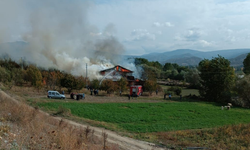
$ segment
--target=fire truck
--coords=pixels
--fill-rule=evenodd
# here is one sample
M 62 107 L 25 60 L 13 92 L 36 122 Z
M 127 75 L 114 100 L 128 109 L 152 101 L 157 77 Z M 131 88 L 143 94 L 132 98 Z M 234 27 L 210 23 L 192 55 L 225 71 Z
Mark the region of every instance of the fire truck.
M 142 92 L 143 92 L 142 87 L 141 85 L 133 85 L 131 86 L 130 87 L 130 96 L 135 97 L 141 96 Z

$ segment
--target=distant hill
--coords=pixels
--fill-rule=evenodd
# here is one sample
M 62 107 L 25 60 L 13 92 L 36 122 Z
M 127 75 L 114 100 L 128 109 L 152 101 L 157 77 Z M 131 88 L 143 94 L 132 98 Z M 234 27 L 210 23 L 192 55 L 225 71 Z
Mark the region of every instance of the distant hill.
M 229 59 L 230 63 L 231 61 L 231 66 L 243 66 L 243 62 L 246 57 L 248 54 L 248 53 L 244 54 L 238 56 L 234 58 Z
M 250 53 L 250 49 L 237 49 L 225 50 L 221 50 L 205 52 L 195 50 L 187 49 L 177 49 L 179 50 L 170 51 L 162 53 L 152 53 L 139 56 L 136 57 L 146 58 L 150 61 L 158 61 L 163 64 L 165 64 L 167 62 L 172 63 L 176 63 L 180 65 L 187 66 L 194 66 L 198 65 L 201 60 L 206 59 L 211 59 L 218 56 L 219 55 L 229 60 L 230 60 L 232 66 L 239 66 L 243 65 L 242 63 L 248 53 Z
M 174 63 L 178 64 L 182 66 L 197 66 L 202 59 L 198 57 L 192 56 L 193 57 L 178 58 L 169 59 L 164 62 L 160 62 L 163 64 L 168 63 Z
M 211 51 L 205 52 L 196 50 L 188 49 L 176 49 L 178 50 L 169 51 L 161 53 L 156 52 L 139 56 L 124 56 L 124 58 L 134 58 L 139 57 L 148 59 L 150 61 L 157 61 L 161 63 L 161 64 L 165 64 L 167 62 L 172 63 L 176 63 L 183 66 L 197 66 L 201 60 L 206 59 L 213 59 L 211 58 L 216 57 L 219 55 L 226 58 L 226 59 L 230 60 L 232 66 L 241 66 L 243 65 L 243 61 L 248 53 L 250 53 L 250 49 L 239 49 L 221 50 Z M 15 60 L 19 60 L 21 56 L 22 57 L 30 57 L 32 56 L 28 54 L 24 56 L 19 53 L 26 50 L 28 43 L 23 41 L 15 41 L 17 42 L 12 42 L 4 43 L 0 44 L 0 57 L 3 58 L 10 57 L 14 59 Z

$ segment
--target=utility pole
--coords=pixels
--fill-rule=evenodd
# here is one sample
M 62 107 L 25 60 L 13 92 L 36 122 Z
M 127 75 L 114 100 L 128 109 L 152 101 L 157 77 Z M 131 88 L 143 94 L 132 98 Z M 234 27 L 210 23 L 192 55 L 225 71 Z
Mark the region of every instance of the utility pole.
M 87 78 L 87 62 L 86 65 L 86 87 L 88 87 Z

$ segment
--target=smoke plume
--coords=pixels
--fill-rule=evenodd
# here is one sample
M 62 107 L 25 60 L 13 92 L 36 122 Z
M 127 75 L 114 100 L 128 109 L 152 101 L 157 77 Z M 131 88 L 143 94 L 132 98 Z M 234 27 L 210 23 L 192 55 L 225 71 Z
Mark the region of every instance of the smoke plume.
M 0 44 L 8 42 L 19 41 L 24 41 L 17 44 L 16 48 L 12 49 L 4 47 L 0 49 L 0 54 L 7 53 L 17 60 L 23 57 L 28 61 L 35 63 L 39 66 L 47 68 L 52 67 L 77 75 L 81 75 L 85 76 L 86 72 L 86 64 L 88 64 L 88 76 L 92 78 L 99 78 L 98 71 L 114 66 L 114 64 L 123 64 L 119 57 L 124 51 L 124 47 L 114 35 L 116 31 L 114 24 L 108 24 L 106 28 L 102 31 L 99 31 L 97 27 L 88 22 L 88 11 L 94 7 L 93 3 L 87 1 L 77 0 L 43 0 L 39 1 L 27 0 L 0 0 L 0 17 L 1 21 L 0 28 Z

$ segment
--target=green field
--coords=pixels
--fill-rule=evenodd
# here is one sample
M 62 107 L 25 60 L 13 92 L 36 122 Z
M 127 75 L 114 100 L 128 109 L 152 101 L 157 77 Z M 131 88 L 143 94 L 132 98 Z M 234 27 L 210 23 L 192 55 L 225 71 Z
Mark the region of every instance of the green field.
M 59 106 L 70 109 L 72 114 L 76 116 L 98 121 L 105 122 L 113 124 L 123 131 L 138 133 L 154 132 L 169 131 L 192 129 L 211 128 L 226 125 L 244 123 L 250 123 L 250 112 L 248 109 L 238 108 L 233 108 L 230 110 L 221 110 L 220 106 L 216 105 L 216 103 L 194 102 L 177 102 L 155 103 L 89 103 L 67 102 L 45 102 L 43 103 L 38 103 L 38 106 L 48 110 L 57 111 Z

